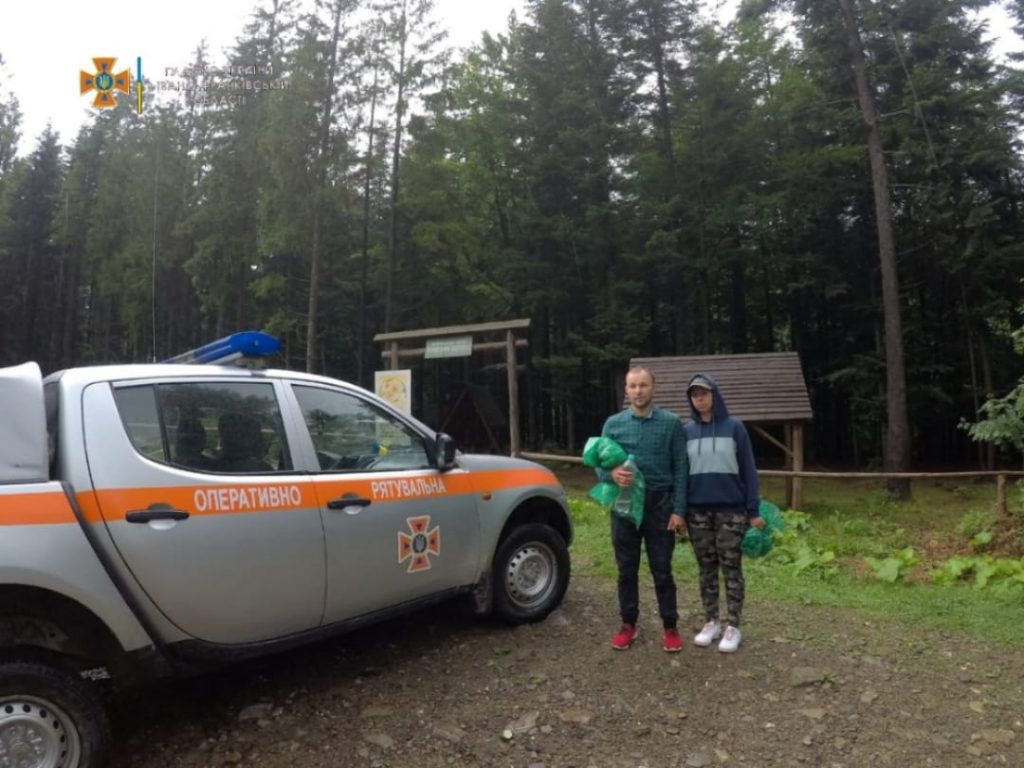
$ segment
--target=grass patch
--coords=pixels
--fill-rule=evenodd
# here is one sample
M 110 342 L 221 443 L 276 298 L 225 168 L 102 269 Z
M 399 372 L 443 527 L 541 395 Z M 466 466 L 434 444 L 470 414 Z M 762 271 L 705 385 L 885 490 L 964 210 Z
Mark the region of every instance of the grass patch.
M 831 579 L 817 579 L 812 575 L 790 576 L 782 568 L 745 561 L 749 597 L 800 603 L 808 605 L 828 605 L 852 608 L 876 619 L 896 620 L 907 624 L 924 625 L 940 630 L 956 632 L 977 639 L 1024 647 L 1020 626 L 1024 611 L 1021 593 L 984 591 L 962 586 L 943 586 L 927 584 L 892 584 L 869 580 L 842 569 Z
M 617 571 L 611 546 L 609 512 L 588 499 L 577 494 L 569 494 L 569 505 L 574 524 L 573 562 L 573 570 L 584 574 L 615 578 Z
M 764 558 L 744 560 L 749 600 L 849 607 L 870 618 L 894 620 L 1024 648 L 1024 634 L 1019 630 L 1024 619 L 1024 584 L 1008 584 L 1004 589 L 981 589 L 964 584 L 935 584 L 929 573 L 950 559 L 975 552 L 971 543 L 986 515 L 994 500 L 994 483 L 956 485 L 919 481 L 914 484 L 912 501 L 901 503 L 890 501 L 877 481 L 816 480 L 805 484 L 805 515 L 798 515 L 784 544 Z M 616 570 L 610 542 L 608 511 L 586 498 L 586 492 L 594 481 L 591 472 L 570 467 L 558 473 L 568 492 L 576 533 L 572 565 L 578 573 L 615 579 Z M 689 544 L 677 547 L 673 564 L 682 589 L 692 588 L 694 595 L 680 599 L 696 601 L 697 567 Z M 877 578 L 881 562 L 895 558 L 901 560 L 898 583 L 887 583 Z M 777 501 L 784 500 L 782 481 L 772 478 L 763 485 L 763 497 Z

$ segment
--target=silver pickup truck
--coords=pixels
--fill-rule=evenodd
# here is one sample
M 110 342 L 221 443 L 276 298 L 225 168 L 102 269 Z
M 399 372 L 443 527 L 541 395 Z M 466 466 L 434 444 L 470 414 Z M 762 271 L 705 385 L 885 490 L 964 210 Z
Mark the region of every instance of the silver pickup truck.
M 225 366 L 152 364 L 81 368 L 54 373 L 44 380 L 35 363 L 0 370 L 0 712 L 0 765 L 16 768 L 99 768 L 109 745 L 109 730 L 99 691 L 278 651 L 460 595 L 476 610 L 516 623 L 541 620 L 561 602 L 568 583 L 572 527 L 564 493 L 551 471 L 515 458 L 459 454 L 449 436 L 438 434 L 359 387 L 316 375 Z

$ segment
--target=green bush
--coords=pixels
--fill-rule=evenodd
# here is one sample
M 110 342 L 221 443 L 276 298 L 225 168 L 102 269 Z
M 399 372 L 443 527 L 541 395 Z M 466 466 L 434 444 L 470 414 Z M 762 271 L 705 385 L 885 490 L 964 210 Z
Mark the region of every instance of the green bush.
M 907 572 L 919 562 L 913 547 L 906 547 L 896 552 L 891 556 L 884 558 L 865 557 L 864 561 L 871 567 L 876 579 L 889 583 L 894 583 L 903 579 Z
M 810 515 L 806 513 L 790 509 L 786 509 L 782 513 L 783 520 L 786 526 L 786 531 L 791 535 L 806 533 L 810 527 Z
M 933 581 L 938 584 L 949 585 L 969 583 L 976 589 L 991 588 L 996 591 L 1024 591 L 1024 557 L 1017 559 L 995 558 L 987 556 L 960 556 L 948 559 L 939 567 L 930 572 Z
M 785 566 L 788 571 L 794 575 L 809 573 L 821 578 L 830 579 L 839 572 L 837 557 L 833 550 L 811 546 L 804 535 L 810 530 L 810 516 L 805 513 L 792 510 L 786 510 L 781 514 L 786 525 L 786 530 L 775 537 L 773 549 L 766 561 Z
M 992 509 L 972 509 L 961 517 L 956 526 L 956 532 L 965 538 L 970 539 L 985 531 L 990 530 L 995 523 L 997 518 L 996 512 Z
M 843 522 L 841 528 L 842 532 L 849 536 L 867 537 L 872 536 L 875 532 L 875 526 L 865 520 L 858 518 L 851 518 Z
M 994 535 L 990 530 L 984 530 L 971 537 L 970 542 L 973 549 L 978 550 L 984 549 L 992 540 Z

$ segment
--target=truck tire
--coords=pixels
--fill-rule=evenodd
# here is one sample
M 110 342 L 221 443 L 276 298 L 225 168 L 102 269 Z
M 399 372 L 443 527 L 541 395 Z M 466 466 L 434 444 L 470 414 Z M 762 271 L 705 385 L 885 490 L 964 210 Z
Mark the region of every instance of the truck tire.
M 110 739 L 108 718 L 96 691 L 79 677 L 52 666 L 31 661 L 0 662 L 0 763 L 25 768 L 102 768 Z
M 542 620 L 561 603 L 568 585 L 570 569 L 569 553 L 565 540 L 549 525 L 533 523 L 515 528 L 499 545 L 494 559 L 493 598 L 494 612 L 502 619 L 514 625 Z

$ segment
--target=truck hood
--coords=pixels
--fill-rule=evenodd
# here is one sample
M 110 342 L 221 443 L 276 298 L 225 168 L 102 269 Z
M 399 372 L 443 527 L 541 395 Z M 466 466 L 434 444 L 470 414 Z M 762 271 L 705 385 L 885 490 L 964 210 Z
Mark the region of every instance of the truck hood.
M 523 459 L 505 456 L 480 454 L 459 454 L 456 459 L 457 465 L 462 468 L 473 471 L 522 470 L 538 470 L 550 476 L 552 483 L 558 483 L 556 476 L 549 469 L 538 463 Z
M 468 470 L 476 483 L 481 485 L 481 490 L 486 486 L 514 490 L 517 497 L 524 498 L 530 496 L 545 496 L 558 502 L 563 508 L 568 509 L 566 494 L 555 474 L 549 469 L 540 464 L 523 459 L 503 456 L 476 454 L 459 454 L 455 460 L 460 469 Z

